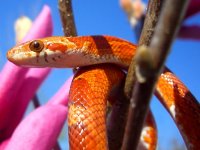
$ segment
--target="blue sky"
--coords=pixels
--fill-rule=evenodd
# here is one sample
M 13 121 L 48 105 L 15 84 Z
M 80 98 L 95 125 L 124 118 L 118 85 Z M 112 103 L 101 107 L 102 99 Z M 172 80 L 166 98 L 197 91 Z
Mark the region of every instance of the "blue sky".
M 136 42 L 133 32 L 129 24 L 126 16 L 120 7 L 118 1 L 114 0 L 91 1 L 87 0 L 82 1 L 74 0 L 73 2 L 74 14 L 78 35 L 93 35 L 102 34 L 111 35 L 126 39 L 134 43 Z M 20 16 L 25 15 L 33 19 L 38 15 L 45 3 L 51 7 L 54 25 L 54 35 L 63 35 L 59 16 L 57 0 L 47 1 L 49 0 L 38 0 L 32 1 L 24 0 L 16 1 L 18 0 L 13 0 L 11 6 L 11 2 L 7 1 L 2 2 L 0 8 L 0 70 L 6 62 L 6 51 L 15 44 L 15 38 L 13 25 L 15 20 Z M 199 67 L 200 45 L 200 41 L 185 40 L 177 39 L 173 44 L 171 52 L 167 60 L 167 65 L 187 86 L 190 89 L 197 99 L 200 99 L 200 71 Z M 154 115 L 155 115 L 159 134 L 159 144 L 163 149 L 167 149 L 167 145 L 171 142 L 172 139 L 176 139 L 182 144 L 182 139 L 175 125 L 170 117 L 160 104 L 156 98 L 153 98 L 151 105 Z M 41 102 L 45 103 L 59 88 L 70 75 L 72 73 L 70 69 L 55 69 L 50 75 L 38 92 Z M 186 21 L 187 24 L 196 24 L 200 25 L 200 14 Z M 49 90 L 46 90 L 47 86 Z

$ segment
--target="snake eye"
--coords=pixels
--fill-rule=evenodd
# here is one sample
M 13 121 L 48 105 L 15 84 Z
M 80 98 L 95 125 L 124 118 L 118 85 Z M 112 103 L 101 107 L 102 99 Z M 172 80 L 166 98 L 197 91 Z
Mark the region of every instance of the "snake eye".
M 33 40 L 35 41 L 32 41 L 29 45 L 30 50 L 35 52 L 39 52 L 42 51 L 43 47 L 44 49 L 44 45 L 42 41 L 38 40 Z

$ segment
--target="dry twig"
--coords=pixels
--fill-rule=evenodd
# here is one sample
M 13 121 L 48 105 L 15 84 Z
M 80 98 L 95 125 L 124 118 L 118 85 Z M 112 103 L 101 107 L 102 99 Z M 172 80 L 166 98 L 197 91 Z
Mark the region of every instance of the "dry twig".
M 124 86 L 124 81 L 122 81 L 121 84 L 117 89 L 115 97 L 116 100 L 112 107 L 112 109 L 107 118 L 107 128 L 108 142 L 109 150 L 120 150 L 121 148 L 122 143 L 125 129 L 125 126 L 127 118 L 127 111 L 129 106 L 129 102 L 127 101 L 123 101 L 125 100 L 125 96 L 122 90 Z
M 62 23 L 63 29 L 63 33 L 64 31 L 65 36 L 77 36 L 77 33 L 75 24 L 73 14 L 72 5 L 71 0 L 58 0 L 59 6 L 60 15 Z

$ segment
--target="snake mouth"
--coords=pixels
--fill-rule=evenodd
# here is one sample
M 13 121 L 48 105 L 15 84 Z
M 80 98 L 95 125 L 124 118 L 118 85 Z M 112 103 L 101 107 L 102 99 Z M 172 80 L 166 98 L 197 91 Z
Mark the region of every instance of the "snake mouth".
M 8 60 L 16 65 L 20 66 L 24 63 L 23 62 L 22 58 L 18 57 L 15 57 L 17 56 L 9 53 L 7 53 L 7 58 Z
M 17 55 L 16 51 L 13 49 L 12 49 L 8 51 L 6 55 L 7 55 L 7 59 L 11 62 L 15 64 L 18 62 L 19 61 L 17 61 L 15 56 Z M 16 53 L 16 54 L 15 55 L 15 53 Z
M 27 51 L 22 51 L 21 49 L 17 48 L 13 47 L 15 48 L 10 49 L 7 53 L 7 59 L 11 62 L 19 66 L 28 66 L 32 64 L 30 63 L 32 59 L 31 60 L 31 56 L 34 55 Z

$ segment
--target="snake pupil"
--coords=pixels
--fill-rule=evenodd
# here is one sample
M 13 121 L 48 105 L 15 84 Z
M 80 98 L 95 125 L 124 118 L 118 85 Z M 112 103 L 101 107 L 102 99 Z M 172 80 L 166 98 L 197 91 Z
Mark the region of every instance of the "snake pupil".
M 29 46 L 30 50 L 35 52 L 39 52 L 42 51 L 43 47 L 44 49 L 44 45 L 43 42 L 38 40 L 35 40 L 31 42 Z
M 37 49 L 41 46 L 40 45 L 39 43 L 35 41 L 34 44 L 33 44 L 35 49 Z

